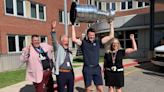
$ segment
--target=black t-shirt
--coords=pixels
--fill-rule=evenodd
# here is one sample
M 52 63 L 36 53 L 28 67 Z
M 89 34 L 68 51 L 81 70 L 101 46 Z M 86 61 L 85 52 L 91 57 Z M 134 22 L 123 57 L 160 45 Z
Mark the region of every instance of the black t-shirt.
M 48 60 L 47 53 L 42 52 L 44 53 L 39 53 L 39 57 L 42 63 L 43 69 L 43 70 L 47 70 L 45 69 L 50 68 L 50 65 Z
M 102 44 L 101 39 L 97 39 L 99 40 L 94 40 L 94 41 L 92 44 L 91 42 L 87 40 L 83 40 L 82 43 L 81 47 L 83 54 L 83 59 L 84 65 L 98 65 L 99 63 L 99 53 L 100 45 Z
M 122 60 L 125 55 L 125 50 L 118 50 L 117 54 L 116 55 L 115 64 L 113 64 L 112 55 L 112 53 L 108 52 L 110 53 L 105 53 L 104 59 L 105 57 L 106 60 L 106 67 L 111 68 L 113 65 L 117 67 L 118 68 L 123 68 Z

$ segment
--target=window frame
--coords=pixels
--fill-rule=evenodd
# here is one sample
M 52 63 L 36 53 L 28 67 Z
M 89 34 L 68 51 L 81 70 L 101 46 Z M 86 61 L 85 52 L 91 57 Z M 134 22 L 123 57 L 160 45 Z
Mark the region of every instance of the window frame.
M 115 3 L 115 11 L 117 11 L 117 2 L 106 2 L 105 5 L 105 9 L 107 12 L 106 4 L 109 3 L 109 9 L 112 9 L 112 3 Z
M 17 10 L 17 0 L 13 0 L 13 14 L 7 13 L 6 6 L 6 1 L 8 0 L 4 0 L 4 3 L 5 15 L 18 17 L 25 18 L 26 18 L 26 7 L 25 0 L 21 0 L 19 1 L 23 1 L 23 16 L 16 14 L 18 13 Z
M 61 10 L 62 14 L 62 21 L 61 23 L 59 19 L 59 24 L 65 24 L 64 14 L 64 10 L 59 9 L 59 13 Z
M 150 2 L 148 6 L 145 6 L 145 3 L 147 2 L 142 2 L 143 7 L 142 5 L 142 7 L 138 7 L 138 0 L 136 3 L 136 8 L 140 9 L 141 8 L 145 8 L 150 7 Z
M 128 4 L 129 6 L 128 1 L 124 1 L 120 2 L 120 11 L 122 11 L 133 10 L 134 6 L 133 7 L 134 1 L 133 0 L 129 0 L 132 1 L 132 8 L 128 9 Z M 122 2 L 125 2 L 126 6 L 125 4 L 125 9 L 122 9 Z
M 98 8 L 96 9 L 103 10 L 103 3 L 99 1 L 95 1 L 96 2 L 98 2 L 96 4 L 98 5 L 94 5 Z M 101 3 L 101 9 L 99 9 L 99 2 Z
M 38 20 L 42 21 L 46 21 L 46 6 L 35 2 L 30 1 L 29 3 L 31 3 L 29 4 L 30 10 L 30 19 Z M 31 4 L 37 4 L 36 5 L 36 18 L 33 18 L 31 15 Z M 44 12 L 44 19 L 40 19 L 39 14 L 39 6 L 42 6 L 44 11 L 43 14 Z
M 44 42 L 41 42 L 41 38 L 45 38 L 45 43 L 48 43 L 47 36 L 39 36 L 40 43 L 42 43 Z
M 25 37 L 25 45 L 26 47 L 28 43 L 27 42 L 27 35 L 23 35 L 11 34 L 7 34 L 7 49 L 8 53 L 20 53 L 22 52 L 19 48 L 19 37 Z M 15 47 L 16 51 L 12 51 L 10 52 L 9 49 L 9 42 L 8 37 L 15 37 Z

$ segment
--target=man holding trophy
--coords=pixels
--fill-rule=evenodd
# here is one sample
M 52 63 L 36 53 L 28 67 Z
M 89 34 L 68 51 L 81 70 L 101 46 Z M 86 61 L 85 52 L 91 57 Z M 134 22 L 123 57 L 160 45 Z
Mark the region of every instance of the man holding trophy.
M 77 45 L 81 47 L 83 54 L 83 63 L 84 61 L 83 71 L 82 69 L 85 85 L 85 92 L 90 92 L 91 90 L 91 83 L 93 79 L 95 85 L 96 85 L 97 92 L 103 92 L 103 84 L 101 72 L 101 68 L 99 65 L 99 49 L 101 45 L 106 43 L 112 39 L 114 38 L 114 33 L 113 22 L 114 16 L 112 15 L 115 15 L 114 11 L 110 10 L 107 12 L 102 11 L 97 9 L 95 6 L 91 5 L 78 5 L 74 3 L 72 3 L 70 13 L 70 19 L 72 23 L 72 41 L 77 44 Z M 110 31 L 109 35 L 104 37 L 101 39 L 95 40 L 95 29 L 91 28 L 90 27 L 87 31 L 87 39 L 82 41 L 76 38 L 76 36 L 74 24 L 75 22 L 78 23 L 92 23 L 100 19 L 106 19 L 107 21 L 110 25 Z

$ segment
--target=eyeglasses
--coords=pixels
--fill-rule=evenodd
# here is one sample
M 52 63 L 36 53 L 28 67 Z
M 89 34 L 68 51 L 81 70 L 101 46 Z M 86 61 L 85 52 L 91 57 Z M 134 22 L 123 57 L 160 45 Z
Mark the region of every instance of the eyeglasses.
M 35 42 L 40 40 L 33 40 L 31 40 Z

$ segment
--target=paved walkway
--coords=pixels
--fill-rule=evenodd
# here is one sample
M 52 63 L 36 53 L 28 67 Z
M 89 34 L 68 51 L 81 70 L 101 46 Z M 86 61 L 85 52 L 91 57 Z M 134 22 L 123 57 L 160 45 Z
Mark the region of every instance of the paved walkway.
M 33 82 L 27 81 L 25 81 L 18 83 L 1 89 L 0 88 L 0 92 L 35 92 L 35 89 L 32 83 Z M 123 60 L 123 64 L 127 64 L 135 62 L 144 61 L 149 61 L 149 59 L 143 58 L 139 58 L 135 59 L 125 59 Z M 75 78 L 81 76 L 82 76 L 82 66 L 74 68 L 75 76 Z M 57 76 L 53 75 L 53 78 L 55 82 L 54 81 L 54 85 L 56 85 L 56 77 Z M 75 65 L 83 65 L 83 63 L 74 63 L 76 64 L 72 64 Z M 100 65 L 103 69 L 103 63 L 100 63 Z

